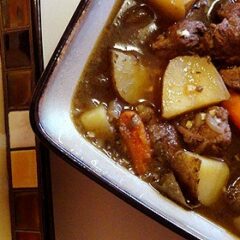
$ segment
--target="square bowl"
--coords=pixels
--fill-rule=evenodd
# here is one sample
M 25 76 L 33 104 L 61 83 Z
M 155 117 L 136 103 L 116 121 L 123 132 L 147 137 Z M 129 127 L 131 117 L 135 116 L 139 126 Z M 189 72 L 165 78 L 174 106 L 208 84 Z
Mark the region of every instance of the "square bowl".
M 51 59 L 38 84 L 33 97 L 30 114 L 32 127 L 42 142 L 57 153 L 70 164 L 136 208 L 187 239 L 192 239 L 217 240 L 221 239 L 228 240 L 238 239 L 221 227 L 193 211 L 186 210 L 164 197 L 149 185 L 112 160 L 106 155 L 86 140 L 76 129 L 71 118 L 71 101 L 83 70 L 88 59 L 118 0 L 82 0 L 79 5 L 63 35 Z

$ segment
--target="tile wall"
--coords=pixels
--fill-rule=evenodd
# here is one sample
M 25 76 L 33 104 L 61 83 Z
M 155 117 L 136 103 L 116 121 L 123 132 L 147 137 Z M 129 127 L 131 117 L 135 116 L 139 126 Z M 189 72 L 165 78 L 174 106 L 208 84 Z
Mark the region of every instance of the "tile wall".
M 15 240 L 39 240 L 43 239 L 42 229 L 41 192 L 38 173 L 38 157 L 35 136 L 31 128 L 29 118 L 29 106 L 35 81 L 35 75 L 34 48 L 32 32 L 31 15 L 31 0 L 1 0 L 1 55 L 3 62 L 3 82 L 5 109 L 6 142 L 9 182 L 10 203 L 12 230 L 12 238 Z M 0 141 L 2 141 L 1 136 L 0 134 Z

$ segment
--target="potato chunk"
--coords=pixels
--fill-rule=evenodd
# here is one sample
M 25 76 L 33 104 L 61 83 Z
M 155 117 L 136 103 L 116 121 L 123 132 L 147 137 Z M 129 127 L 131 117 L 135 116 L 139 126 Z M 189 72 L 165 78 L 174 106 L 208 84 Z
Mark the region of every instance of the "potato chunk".
M 209 159 L 204 157 L 200 157 L 201 161 L 201 166 L 199 174 L 198 194 L 198 198 L 201 203 L 206 206 L 208 206 L 214 203 L 219 197 L 222 191 L 228 180 L 229 176 L 229 169 L 226 163 L 219 161 Z
M 199 158 L 194 156 L 189 152 L 185 151 L 178 151 L 175 158 L 173 158 L 170 164 L 175 173 L 177 177 L 177 178 L 185 188 L 187 193 L 193 198 L 197 200 L 198 191 L 197 189 L 199 181 L 199 172 L 201 164 L 201 162 Z
M 83 127 L 86 132 L 90 132 L 94 134 L 97 138 L 108 139 L 112 137 L 113 135 L 112 129 L 110 124 L 108 120 L 107 112 L 103 105 L 100 105 L 100 106 L 85 112 L 80 116 L 80 121 Z
M 165 13 L 165 15 L 173 20 L 179 20 L 185 17 L 186 13 L 192 6 L 196 1 L 197 0 L 149 0 L 150 3 L 154 6 L 161 11 Z
M 179 179 L 190 191 L 193 197 L 197 199 L 202 204 L 206 206 L 210 206 L 217 201 L 225 186 L 228 180 L 229 176 L 229 169 L 226 163 L 219 160 L 216 160 L 205 157 L 186 151 L 182 151 L 177 154 L 176 159 L 172 160 L 176 164 L 171 164 L 173 168 L 177 174 Z
M 113 50 L 112 53 L 113 72 L 114 84 L 117 91 L 122 98 L 127 102 L 131 104 L 135 104 L 141 99 L 152 100 L 153 98 L 154 84 L 154 80 L 151 76 L 150 70 L 147 67 L 143 66 L 139 59 L 134 55 L 129 53 L 125 53 L 117 50 Z
M 184 18 L 185 14 L 185 2 L 186 0 L 149 0 L 149 2 L 153 4 L 156 8 L 165 13 L 165 15 L 169 17 L 174 20 L 178 20 Z
M 184 56 L 182 57 L 176 57 L 175 59 L 171 60 L 165 72 L 163 83 L 162 105 L 163 109 L 163 117 L 167 118 L 171 118 L 186 112 L 190 111 L 210 105 L 218 103 L 225 100 L 229 99 L 230 95 L 220 75 L 214 66 L 207 57 L 202 58 L 198 56 Z

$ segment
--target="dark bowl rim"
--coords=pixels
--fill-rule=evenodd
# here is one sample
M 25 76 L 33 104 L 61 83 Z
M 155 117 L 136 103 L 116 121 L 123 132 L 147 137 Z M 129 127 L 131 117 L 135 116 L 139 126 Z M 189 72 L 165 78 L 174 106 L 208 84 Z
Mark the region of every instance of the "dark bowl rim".
M 58 59 L 61 55 L 66 44 L 71 34 L 73 29 L 85 10 L 92 0 L 81 0 L 62 36 L 43 73 L 38 82 L 33 95 L 31 104 L 30 109 L 30 122 L 33 130 L 38 138 L 47 148 L 51 150 L 59 156 L 69 164 L 81 172 L 95 182 L 135 208 L 164 226 L 183 237 L 190 240 L 201 240 L 189 232 L 183 229 L 161 216 L 152 209 L 146 206 L 142 203 L 138 201 L 133 196 L 121 189 L 111 183 L 98 175 L 92 170 L 83 163 L 76 161 L 76 157 L 53 142 L 41 126 L 39 118 L 39 106 L 40 100 L 44 91 L 47 86 L 48 81 L 52 73 L 57 65 Z

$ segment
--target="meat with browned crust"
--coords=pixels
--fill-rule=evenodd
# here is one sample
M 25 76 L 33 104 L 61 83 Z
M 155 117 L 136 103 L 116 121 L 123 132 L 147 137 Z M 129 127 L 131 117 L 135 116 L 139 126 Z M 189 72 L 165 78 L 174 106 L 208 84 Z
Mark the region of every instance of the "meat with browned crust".
M 225 198 L 227 202 L 233 211 L 240 213 L 240 178 L 239 178 L 229 186 L 225 194 L 226 198 Z
M 218 12 L 219 17 L 223 18 L 221 19 L 225 18 L 229 19 L 230 18 L 233 16 L 237 16 L 240 17 L 240 10 L 239 6 L 240 2 L 236 2 L 236 3 L 230 1 L 225 4 L 223 5 L 222 6 Z
M 180 143 L 178 134 L 174 126 L 166 122 L 154 122 L 156 123 L 151 123 L 147 126 L 147 130 L 149 134 L 152 145 L 154 150 L 154 154 L 159 158 L 160 157 L 164 162 L 164 160 L 170 162 L 171 162 L 176 152 L 177 152 L 181 149 L 181 145 Z
M 224 108 L 220 107 L 212 107 L 206 110 L 196 113 L 187 114 L 182 117 L 176 121 L 176 127 L 180 134 L 182 134 L 184 141 L 187 145 L 190 150 L 197 153 L 202 154 L 208 154 L 215 156 L 220 156 L 224 154 L 224 152 L 231 142 L 231 130 L 228 121 L 228 112 Z
M 216 60 L 224 62 L 228 64 L 236 64 L 240 63 L 240 3 L 228 3 L 223 5 L 219 11 L 219 16 L 223 21 L 218 24 L 211 24 L 209 30 L 205 34 L 204 39 L 204 43 L 205 49 L 207 49 L 210 55 Z
M 174 155 L 182 149 L 182 147 L 180 143 L 178 134 L 174 126 L 169 123 L 165 122 L 160 122 L 157 118 L 153 108 L 145 104 L 141 104 L 136 107 L 136 109 L 139 115 L 144 123 L 151 142 L 151 144 L 153 151 L 152 156 L 158 163 L 161 168 L 161 174 L 159 175 L 157 180 L 152 183 L 154 187 L 161 191 L 162 193 L 184 206 L 192 208 L 194 206 L 188 203 L 187 204 L 183 194 L 180 186 L 174 175 L 175 169 L 171 169 L 174 161 Z
M 212 24 L 207 28 L 203 22 L 187 19 L 181 21 L 171 26 L 166 33 L 161 34 L 152 45 L 153 49 L 158 50 L 158 54 L 162 56 L 166 56 L 170 59 L 180 55 L 190 55 L 194 54 L 203 55 L 210 55 L 215 60 L 228 64 L 240 64 L 240 2 L 231 3 L 233 2 L 229 2 L 221 6 L 221 7 L 217 14 L 220 19 L 220 23 L 216 24 Z
M 145 104 L 141 104 L 136 107 L 136 110 L 139 115 L 144 123 L 145 127 L 150 139 L 153 150 L 153 158 L 157 159 L 164 162 L 169 161 L 172 159 L 176 152 L 182 149 L 181 143 L 180 142 L 178 133 L 173 125 L 167 122 L 160 121 L 157 117 L 157 116 L 152 107 Z
M 226 85 L 231 88 L 235 89 L 240 90 L 240 67 L 232 67 L 234 68 L 224 69 L 220 70 L 220 73 Z
M 157 41 L 152 44 L 153 49 L 158 49 L 160 54 L 166 55 L 169 59 L 179 55 L 182 54 L 189 54 L 193 52 L 198 51 L 202 48 L 201 44 L 203 36 L 207 29 L 203 23 L 199 21 L 183 20 L 173 25 L 168 29 L 167 33 L 163 34 L 158 37 Z

